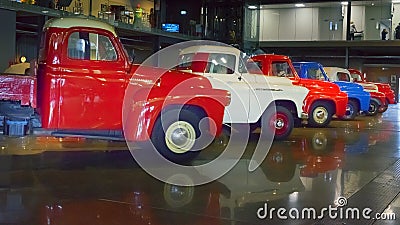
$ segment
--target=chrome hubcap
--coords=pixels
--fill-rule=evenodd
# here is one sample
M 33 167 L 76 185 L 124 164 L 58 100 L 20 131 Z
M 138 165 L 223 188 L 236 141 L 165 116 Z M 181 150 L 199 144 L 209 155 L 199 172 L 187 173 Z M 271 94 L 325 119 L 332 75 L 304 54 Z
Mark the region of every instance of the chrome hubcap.
M 185 121 L 178 121 L 173 123 L 172 123 L 168 128 L 165 133 L 165 139 L 167 147 L 173 152 L 179 154 L 185 153 L 186 152 L 190 150 L 194 145 L 196 138 L 196 133 L 194 127 L 189 123 Z
M 318 107 L 314 110 L 313 117 L 314 121 L 321 124 L 325 122 L 327 120 L 328 116 L 328 110 L 327 112 L 326 108 L 322 107 Z

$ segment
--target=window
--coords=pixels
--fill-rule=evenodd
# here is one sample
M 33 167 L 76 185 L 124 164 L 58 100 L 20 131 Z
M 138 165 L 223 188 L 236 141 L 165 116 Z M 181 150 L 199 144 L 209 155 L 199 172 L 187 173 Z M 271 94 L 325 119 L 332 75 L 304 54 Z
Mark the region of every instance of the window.
M 249 59 L 246 64 L 246 66 L 248 70 L 249 73 L 256 74 L 262 74 L 262 62 L 258 61 L 254 61 Z
M 341 81 L 348 81 L 349 83 L 350 79 L 350 78 L 348 74 L 347 73 L 339 72 L 338 71 L 337 76 L 338 80 Z
M 110 39 L 106 36 L 93 33 L 83 32 L 74 32 L 69 36 L 68 43 L 68 57 L 72 59 L 93 60 L 109 61 L 113 61 L 117 59 L 117 55 L 114 47 L 112 44 Z
M 292 70 L 287 62 L 273 62 L 272 65 L 272 72 L 273 76 L 286 77 L 294 77 Z
M 207 73 L 228 74 L 232 74 L 234 73 L 235 65 L 235 61 L 236 57 L 234 55 L 217 53 L 212 53 L 211 55 L 210 53 L 208 60 L 208 64 L 205 72 Z
M 319 68 L 308 68 L 307 71 L 307 78 L 315 80 L 325 80 L 325 78 L 322 72 Z
M 351 76 L 354 82 L 355 81 L 362 81 L 362 79 L 360 75 L 355 73 L 352 73 Z

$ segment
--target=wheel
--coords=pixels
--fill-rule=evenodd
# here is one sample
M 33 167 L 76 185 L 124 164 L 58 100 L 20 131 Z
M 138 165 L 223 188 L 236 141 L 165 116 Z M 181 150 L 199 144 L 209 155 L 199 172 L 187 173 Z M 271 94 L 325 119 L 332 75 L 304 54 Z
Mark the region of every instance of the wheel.
M 373 100 L 371 100 L 370 103 L 369 108 L 367 114 L 369 116 L 374 116 L 378 114 L 379 109 L 380 105 L 378 104 L 379 103 Z
M 294 126 L 294 121 L 293 116 L 290 112 L 289 110 L 282 106 L 276 106 L 276 111 L 272 108 L 268 108 L 264 114 L 262 118 L 262 123 L 261 132 L 268 132 L 275 131 L 274 138 L 276 140 L 280 140 L 284 139 L 289 136 Z
M 171 110 L 163 113 L 155 122 L 151 136 L 151 141 L 158 152 L 167 159 L 176 163 L 186 163 L 191 161 L 201 152 L 193 150 L 197 145 L 197 139 L 200 135 L 199 123 L 201 119 L 194 112 L 184 109 L 179 110 Z
M 345 116 L 341 117 L 341 119 L 346 120 L 352 120 L 356 117 L 358 112 L 359 112 L 359 108 L 357 102 L 355 100 L 351 99 L 349 99 L 347 104 L 346 107 L 346 112 Z
M 386 104 L 382 107 L 379 108 L 378 113 L 383 113 L 387 111 L 389 104 L 388 100 L 386 100 Z
M 329 104 L 325 102 L 315 102 L 311 107 L 310 116 L 308 120 L 308 122 L 309 126 L 314 127 L 326 127 L 330 122 L 332 118 L 333 114 L 332 110 Z

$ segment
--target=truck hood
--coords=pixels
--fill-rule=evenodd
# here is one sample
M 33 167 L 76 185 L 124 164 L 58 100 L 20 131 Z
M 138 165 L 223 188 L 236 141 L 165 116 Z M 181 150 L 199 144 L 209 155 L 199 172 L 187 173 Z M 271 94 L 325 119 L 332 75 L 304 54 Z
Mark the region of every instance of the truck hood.
M 333 93 L 340 92 L 340 89 L 338 85 L 330 82 L 318 80 L 308 79 L 300 79 L 300 80 L 298 84 L 303 86 L 311 90 L 319 90 L 320 92 L 329 93 Z
M 363 85 L 364 90 L 370 92 L 378 92 L 378 89 L 377 85 L 376 85 L 372 83 L 357 83 L 360 84 L 362 87 Z
M 283 77 L 268 76 L 257 74 L 248 74 L 253 77 L 254 77 L 256 83 L 262 83 L 266 81 L 271 85 L 281 85 L 290 86 L 294 86 L 292 82 L 289 78 Z
M 364 90 L 362 86 L 358 84 L 350 82 L 342 81 L 336 81 L 332 83 L 334 83 L 338 85 L 341 91 L 348 92 L 363 92 Z
M 390 85 L 386 83 L 380 83 L 366 82 L 369 84 L 373 84 L 377 86 L 378 90 L 379 91 L 385 93 L 394 91 L 392 90 Z
M 137 65 L 134 65 L 132 69 L 131 79 L 130 82 L 141 83 L 141 85 L 153 85 L 173 88 L 179 85 L 183 85 L 186 87 L 191 88 L 195 87 L 200 88 L 212 88 L 211 84 L 207 79 L 202 76 L 176 70 L 170 70 L 162 68 L 153 67 Z

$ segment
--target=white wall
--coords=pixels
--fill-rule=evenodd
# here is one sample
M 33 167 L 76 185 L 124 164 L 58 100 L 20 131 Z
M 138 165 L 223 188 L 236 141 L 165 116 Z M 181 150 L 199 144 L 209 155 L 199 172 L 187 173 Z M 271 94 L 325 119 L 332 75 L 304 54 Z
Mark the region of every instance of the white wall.
M 267 10 L 260 10 L 260 41 L 277 40 L 279 40 L 279 25 L 280 27 L 279 21 L 280 13 L 279 9 L 275 10 L 276 9 L 271 9 Z
M 394 37 L 393 35 L 394 35 L 393 33 L 395 29 L 395 28 L 400 22 L 400 3 L 393 3 L 393 10 L 392 25 L 392 37 Z
M 339 5 L 339 7 L 323 7 L 319 8 L 319 40 L 342 40 L 343 36 L 343 24 L 342 9 Z M 332 30 L 330 24 L 330 23 L 332 23 Z
M 364 39 L 367 40 L 380 40 L 381 38 L 381 34 L 380 34 L 384 27 L 385 28 L 389 31 L 388 37 L 391 37 L 392 29 L 390 25 L 391 13 L 391 6 L 389 3 L 388 5 L 380 6 L 367 6 L 365 9 L 365 24 Z
M 260 41 L 277 40 L 286 40 L 284 41 L 297 40 L 305 41 L 310 40 L 317 40 L 318 36 L 318 9 L 314 8 L 286 8 L 282 9 L 262 9 L 260 12 Z

